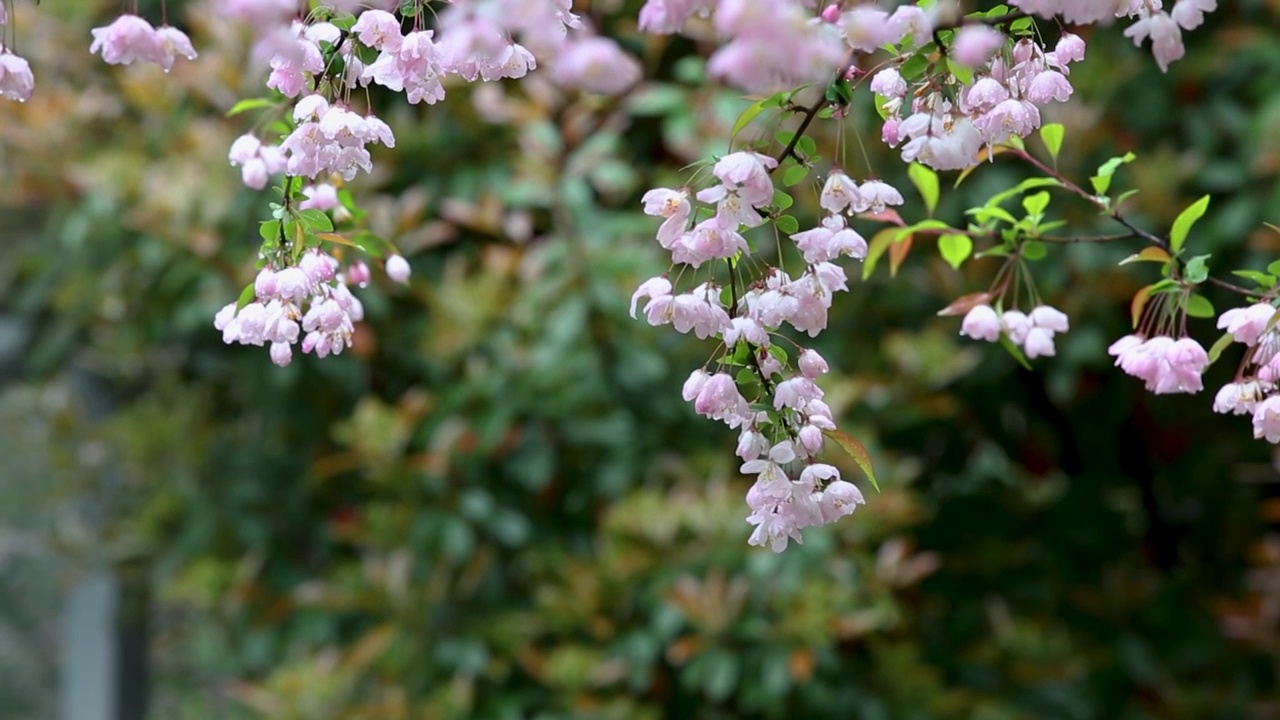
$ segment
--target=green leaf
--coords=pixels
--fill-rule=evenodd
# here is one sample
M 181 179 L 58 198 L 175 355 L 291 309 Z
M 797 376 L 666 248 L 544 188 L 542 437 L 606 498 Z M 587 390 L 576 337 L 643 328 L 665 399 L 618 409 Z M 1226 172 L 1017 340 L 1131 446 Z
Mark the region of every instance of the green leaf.
M 803 181 L 807 176 L 809 172 L 809 168 L 803 165 L 792 165 L 785 170 L 783 177 L 783 184 L 787 187 L 791 187 Z
M 853 96 L 853 92 L 852 87 L 843 74 L 839 74 L 828 86 L 825 93 L 825 99 L 832 104 L 843 107 L 848 105 L 852 102 Z
M 1022 244 L 1022 257 L 1028 260 L 1033 261 L 1043 259 L 1047 254 L 1047 248 L 1043 243 L 1036 241 L 1027 241 Z
M 256 295 L 255 284 L 250 282 L 242 291 L 238 299 L 236 307 L 237 312 L 255 299 Z
M 1099 167 L 1096 175 L 1090 178 L 1096 193 L 1099 195 L 1105 195 L 1110 186 L 1112 177 L 1117 169 L 1122 165 L 1133 161 L 1136 157 L 1131 151 L 1122 156 L 1112 158 L 1105 162 Z
M 958 269 L 963 262 L 967 259 L 972 251 L 973 245 L 971 238 L 967 235 L 950 233 L 941 236 L 937 244 L 941 255 L 954 269 Z
M 1194 223 L 1203 216 L 1207 209 L 1210 197 L 1206 195 L 1183 210 L 1174 221 L 1170 234 L 1170 245 L 1174 254 L 1180 251 Z
M 811 137 L 807 136 L 803 136 L 797 141 L 796 148 L 801 154 L 811 159 L 816 153 L 817 148 L 815 140 Z
M 928 55 L 932 50 L 933 42 L 915 54 L 901 65 L 899 71 L 901 76 L 907 80 L 912 80 L 917 78 L 924 74 L 930 63 Z
M 1216 361 L 1224 350 L 1233 342 L 1234 338 L 1231 333 L 1224 333 L 1211 347 L 1208 352 L 1208 359 L 1210 364 Z
M 792 196 L 780 189 L 775 189 L 775 190 L 771 204 L 780 210 L 785 210 L 791 207 L 794 203 Z
M 1280 276 L 1280 259 L 1269 264 L 1266 270 L 1268 274 Z
M 834 442 L 850 456 L 867 477 L 877 492 L 881 491 L 874 473 L 871 456 L 864 445 L 848 433 L 838 429 L 829 430 L 823 429 L 823 435 Z
M 1064 139 L 1065 132 L 1064 125 L 1057 123 L 1050 123 L 1041 127 L 1040 132 L 1041 139 L 1052 158 L 1056 161 Z
M 865 280 L 871 276 L 879 259 L 894 241 L 896 233 L 895 228 L 885 228 L 875 234 L 868 243 L 868 252 L 863 261 L 862 272 L 862 279 Z
M 973 69 L 969 67 L 954 61 L 949 55 L 946 59 L 947 68 L 955 78 L 965 85 L 971 85 L 973 82 Z
M 1208 269 L 1205 262 L 1211 255 L 1202 255 L 1196 256 L 1187 261 L 1184 267 L 1183 279 L 1187 282 L 1197 284 L 1204 282 L 1208 276 Z
M 1277 276 L 1253 270 L 1235 270 L 1232 274 L 1251 280 L 1263 287 L 1271 287 L 1276 284 Z
M 994 219 L 1001 220 L 1011 225 L 1016 225 L 1018 221 L 1007 211 L 997 206 L 987 207 L 972 208 L 966 211 L 966 214 L 973 215 L 975 219 L 978 223 L 985 224 Z
M 325 212 L 317 209 L 311 209 L 303 210 L 298 213 L 301 220 L 313 233 L 318 232 L 332 232 L 334 228 L 331 220 Z
M 1213 318 L 1216 314 L 1214 307 L 1208 299 L 1198 294 L 1192 294 L 1187 297 L 1185 310 L 1188 316 L 1203 318 Z
M 1012 188 L 993 195 L 984 205 L 987 207 L 993 207 L 998 205 L 1007 199 L 1022 194 L 1029 190 L 1044 187 L 1062 187 L 1061 182 L 1053 178 L 1030 178 L 1021 182 Z
M 1047 191 L 1042 191 L 1024 198 L 1022 204 L 1028 215 L 1034 216 L 1038 216 L 1042 214 L 1048 206 L 1051 197 Z
M 1024 369 L 1032 370 L 1032 368 L 1022 351 L 1010 340 L 1006 334 L 1002 333 L 1000 336 L 1000 342 L 1002 346 Z
M 748 367 L 743 367 L 735 374 L 735 383 L 739 386 L 749 386 L 758 382 L 758 378 L 754 370 Z
M 771 345 L 768 349 L 769 354 L 778 360 L 781 365 L 786 366 L 789 360 L 787 352 L 780 345 Z
M 767 108 L 774 104 L 780 96 L 780 94 L 754 102 L 743 110 L 735 122 L 731 132 L 730 139 L 731 143 L 734 137 L 757 117 Z
M 789 235 L 799 232 L 799 224 L 795 217 L 787 215 L 782 215 L 775 222 L 779 231 Z
M 933 214 L 939 199 L 939 181 L 936 173 L 931 169 L 919 163 L 912 163 L 908 169 L 909 177 L 920 193 L 925 203 L 929 215 Z
M 274 244 L 278 238 L 280 230 L 280 220 L 261 221 L 260 228 L 260 235 L 264 242 Z
M 277 100 L 269 98 L 252 98 L 241 100 L 237 102 L 227 111 L 226 116 L 229 117 L 252 110 L 273 107 L 277 104 Z

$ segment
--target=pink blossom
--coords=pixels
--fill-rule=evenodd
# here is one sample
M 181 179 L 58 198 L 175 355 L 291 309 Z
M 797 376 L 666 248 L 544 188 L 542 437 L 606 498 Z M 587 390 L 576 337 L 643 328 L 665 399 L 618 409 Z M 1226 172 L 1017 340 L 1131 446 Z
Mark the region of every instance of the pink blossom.
M 1239 415 L 1253 413 L 1258 402 L 1263 394 L 1261 386 L 1257 380 L 1249 380 L 1242 382 L 1234 382 L 1224 385 L 1216 394 L 1213 406 L 1213 411 L 1218 413 Z
M 1224 329 L 1232 336 L 1235 341 L 1251 346 L 1257 344 L 1259 339 L 1270 323 L 1276 312 L 1275 308 L 1268 303 L 1257 303 L 1245 308 L 1234 308 L 1225 312 L 1219 317 L 1217 324 L 1218 329 Z
M 391 13 L 381 10 L 368 10 L 360 14 L 351 31 L 359 40 L 364 45 L 379 51 L 397 52 L 403 41 L 403 37 L 400 20 Z
M 648 0 L 639 12 L 638 25 L 640 30 L 656 34 L 672 34 L 681 30 L 690 17 L 696 14 L 709 12 L 713 5 L 713 0 Z
M 714 420 L 722 420 L 731 427 L 738 427 L 749 412 L 748 404 L 738 391 L 732 377 L 724 373 L 718 373 L 710 376 L 702 386 L 694 400 L 694 408 L 697 413 Z
M 692 208 L 686 192 L 662 188 L 648 190 L 642 198 L 644 214 L 666 218 L 658 230 L 657 237 L 660 245 L 665 249 L 671 249 L 682 233 Z
M 814 350 L 807 348 L 801 351 L 797 359 L 797 364 L 802 374 L 807 378 L 814 380 L 823 374 L 827 373 L 829 369 L 828 365 L 824 358 Z
M 34 78 L 27 60 L 5 49 L 0 49 L 0 97 L 24 102 L 29 99 L 34 89 Z
M 860 5 L 842 14 L 837 24 L 849 46 L 858 51 L 871 52 L 886 44 L 896 42 L 902 38 L 902 33 L 890 23 L 889 14 L 871 5 Z
M 1069 320 L 1068 316 L 1055 308 L 1044 304 L 1033 309 L 1029 316 L 1029 320 L 1034 326 L 1047 329 L 1052 332 L 1059 332 L 1066 333 L 1069 329 Z
M 998 340 L 1002 329 L 1001 320 L 999 316 L 991 306 L 983 304 L 975 306 L 968 311 L 963 319 L 960 333 L 976 340 L 984 340 L 990 342 L 994 342 Z
M 692 402 L 698 395 L 706 384 L 707 380 L 711 377 L 703 368 L 699 368 L 692 372 L 683 385 L 682 390 L 682 397 L 687 402 Z
M 389 278 L 398 283 L 403 284 L 407 283 L 411 273 L 411 269 L 406 259 L 399 255 L 392 255 L 386 259 L 385 270 Z
M 1020 311 L 1012 310 L 1003 312 L 1001 319 L 1004 329 L 1010 340 L 1016 345 L 1021 346 L 1025 340 L 1032 327 L 1030 319 Z
M 830 523 L 850 514 L 855 510 L 857 505 L 866 503 L 863 494 L 855 485 L 839 478 L 838 473 L 835 479 L 826 486 L 818 502 L 824 523 Z
M 638 300 L 643 297 L 652 298 L 670 297 L 673 287 L 670 281 L 664 276 L 649 279 L 642 283 L 633 294 L 630 305 L 630 316 L 634 319 Z
M 1201 25 L 1204 20 L 1203 13 L 1215 11 L 1217 7 L 1217 0 L 1179 0 L 1171 13 L 1172 18 L 1183 30 L 1192 30 Z
M 853 209 L 858 212 L 882 213 L 888 205 L 902 205 L 904 201 L 903 197 L 897 189 L 884 182 L 872 179 L 863 183 L 858 192 L 858 200 Z
M 756 319 L 748 317 L 733 317 L 730 322 L 730 326 L 722 332 L 722 339 L 727 347 L 734 347 L 741 339 L 757 347 L 767 347 L 771 344 L 767 331 Z
M 1006 39 L 1005 35 L 997 30 L 986 25 L 976 24 L 962 26 L 956 31 L 949 56 L 962 65 L 973 68 L 981 66 L 999 49 L 1004 46 Z
M 820 204 L 822 208 L 832 213 L 839 213 L 847 209 L 863 203 L 855 182 L 849 176 L 839 169 L 833 169 L 826 181 L 820 195 Z
M 107 26 L 92 29 L 91 33 L 94 38 L 90 48 L 91 53 L 100 53 L 104 62 L 111 64 L 130 64 L 136 61 L 156 61 L 160 54 L 156 29 L 143 18 L 132 14 L 124 14 Z
M 777 166 L 777 162 L 774 158 L 751 151 L 740 151 L 724 156 L 713 167 L 712 173 L 727 186 L 741 188 L 741 196 L 746 203 L 757 207 L 763 206 L 772 201 L 774 187 L 768 171 Z
M 1257 404 L 1253 412 L 1252 424 L 1254 431 L 1254 437 L 1260 439 L 1264 438 L 1271 443 L 1280 443 L 1280 395 L 1274 395 Z
M 1056 351 L 1052 331 L 1042 327 L 1032 327 L 1027 333 L 1023 343 L 1024 350 L 1028 359 L 1033 359 L 1043 356 L 1054 356 Z
M 1058 61 L 1062 63 L 1078 62 L 1084 60 L 1086 47 L 1084 40 L 1077 35 L 1070 33 L 1063 33 L 1055 46 L 1054 52 Z
M 171 69 L 177 56 L 181 55 L 189 60 L 195 60 L 197 54 L 188 36 L 179 29 L 166 25 L 155 31 L 155 54 L 151 59 L 160 65 L 166 73 Z
M 896 68 L 890 67 L 877 72 L 872 78 L 870 85 L 871 91 L 879 95 L 891 98 L 895 97 L 900 98 L 906 95 L 908 88 L 907 84 Z
M 335 209 L 340 206 L 337 190 L 333 185 L 326 183 L 305 186 L 301 191 L 307 199 L 299 203 L 299 208 L 304 210 L 308 209 L 329 210 Z
M 1167 14 L 1160 11 L 1150 13 L 1137 21 L 1124 31 L 1124 36 L 1131 38 L 1136 46 L 1141 46 L 1144 40 L 1150 36 L 1152 46 L 1152 52 L 1161 70 L 1166 71 L 1170 63 L 1182 57 L 1185 52 L 1178 24 Z
M 1026 92 L 1026 98 L 1032 102 L 1042 104 L 1052 101 L 1064 102 L 1069 99 L 1073 91 L 1071 84 L 1062 73 L 1050 69 L 1037 74 L 1031 81 Z
M 562 86 L 605 95 L 619 95 L 641 80 L 643 71 L 639 61 L 624 51 L 614 40 L 603 37 L 586 37 L 568 42 L 560 50 L 554 61 L 552 69 L 556 81 Z

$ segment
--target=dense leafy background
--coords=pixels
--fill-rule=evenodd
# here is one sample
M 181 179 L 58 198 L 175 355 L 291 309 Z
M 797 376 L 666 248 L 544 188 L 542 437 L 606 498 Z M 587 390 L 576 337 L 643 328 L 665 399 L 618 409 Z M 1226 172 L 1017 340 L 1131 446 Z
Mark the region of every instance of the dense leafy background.
M 275 369 L 261 350 L 223 347 L 209 319 L 248 279 L 266 196 L 240 188 L 224 149 L 253 120 L 220 116 L 236 99 L 261 92 L 245 61 L 246 37 L 200 6 L 169 5 L 195 37 L 202 57 L 165 75 L 153 67 L 106 67 L 87 56 L 88 28 L 111 19 L 117 3 L 66 0 L 18 7 L 19 47 L 37 71 L 37 95 L 0 122 L 0 171 L 7 180 L 0 223 L 0 697 L 7 718 L 51 717 L 58 597 L 88 570 L 111 565 L 125 578 L 151 636 L 151 717 L 300 718 L 1227 718 L 1280 716 L 1280 552 L 1277 456 L 1239 419 L 1211 415 L 1209 395 L 1155 398 L 1111 368 L 1103 349 L 1125 331 L 1129 298 L 1151 270 L 1114 264 L 1134 247 L 1064 246 L 1036 267 L 1040 291 L 1073 318 L 1058 355 L 1026 373 L 997 348 L 956 337 L 957 321 L 933 315 L 957 295 L 986 288 L 994 260 L 951 271 L 929 243 L 918 242 L 894 279 L 884 264 L 838 301 L 819 347 L 834 366 L 827 390 L 843 426 L 871 446 L 884 488 L 852 517 L 778 556 L 749 547 L 731 432 L 693 416 L 678 387 L 712 348 L 626 317 L 631 288 L 665 267 L 637 199 L 646 188 L 688 181 L 680 167 L 719 151 L 746 100 L 702 81 L 701 43 L 634 36 L 635 2 L 593 3 L 603 25 L 643 58 L 651 81 L 620 102 L 564 95 L 544 84 L 452 90 L 446 105 L 410 108 L 375 92 L 400 141 L 354 189 L 369 210 L 368 225 L 410 254 L 415 273 L 408 289 L 377 282 L 362 293 L 369 315 L 351 354 Z M 1136 151 L 1117 183 L 1142 190 L 1129 206 L 1140 223 L 1161 232 L 1186 203 L 1207 191 L 1214 203 L 1189 243 L 1218 269 L 1266 266 L 1280 244 L 1260 223 L 1280 219 L 1280 5 L 1257 1 L 1229 3 L 1190 38 L 1189 56 L 1163 75 L 1114 28 L 1091 31 L 1089 57 L 1072 75 L 1079 97 L 1050 116 L 1069 127 L 1061 169 L 1082 180 L 1107 156 Z M 842 128 L 819 126 L 819 152 L 862 177 L 872 169 L 916 199 L 863 98 Z M 951 219 L 1026 173 L 1001 159 L 945 193 L 940 214 Z M 1081 233 L 1115 230 L 1062 197 L 1051 207 Z M 815 194 L 806 183 L 797 192 L 802 220 L 816 220 Z M 782 118 L 764 117 L 741 138 L 768 140 Z M 1206 384 L 1226 382 L 1237 359 L 1229 350 Z M 1206 345 L 1217 336 L 1208 320 L 1190 328 Z

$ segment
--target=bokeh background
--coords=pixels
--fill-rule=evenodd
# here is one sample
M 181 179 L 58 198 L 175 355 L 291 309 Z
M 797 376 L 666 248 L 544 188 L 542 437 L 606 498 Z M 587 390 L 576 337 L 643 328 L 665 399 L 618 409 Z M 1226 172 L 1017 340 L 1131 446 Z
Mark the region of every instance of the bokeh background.
M 269 195 L 243 189 L 225 151 L 254 118 L 222 116 L 237 99 L 262 94 L 245 34 L 203 3 L 169 2 L 170 18 L 190 31 L 202 56 L 166 75 L 154 67 L 107 67 L 88 54 L 89 28 L 115 18 L 117 1 L 17 2 L 17 48 L 36 70 L 37 94 L 0 118 L 0 718 L 58 718 L 61 664 L 100 642 L 66 619 L 67 600 L 92 577 L 114 578 L 120 718 L 984 718 L 1280 718 L 1280 472 L 1273 447 L 1252 439 L 1247 419 L 1212 415 L 1211 395 L 1155 397 L 1111 367 L 1104 348 L 1127 330 L 1128 300 L 1154 271 L 1117 264 L 1134 246 L 1059 245 L 1034 269 L 1041 293 L 1073 318 L 1056 356 L 1025 372 L 997 347 L 957 337 L 958 320 L 934 314 L 958 295 L 987 288 L 997 261 L 973 261 L 957 274 L 920 241 L 892 279 L 885 262 L 838 301 L 818 346 L 834 367 L 825 385 L 841 425 L 872 449 L 882 490 L 865 487 L 867 506 L 781 555 L 751 547 L 732 431 L 694 416 L 678 387 L 713 348 L 626 316 L 631 289 L 667 267 L 637 199 L 649 187 L 686 182 L 685 164 L 724 151 L 744 98 L 704 80 L 705 41 L 638 37 L 635 0 L 576 6 L 643 60 L 649 80 L 621 100 L 564 94 L 544 82 L 451 88 L 446 104 L 412 108 L 377 90 L 371 98 L 400 141 L 351 187 L 368 211 L 367 227 L 395 242 L 414 265 L 407 289 L 379 279 L 361 293 L 369 315 L 348 355 L 276 369 L 262 349 L 223 346 L 210 318 L 248 279 Z M 1082 181 L 1108 156 L 1135 151 L 1115 186 L 1141 189 L 1128 205 L 1135 220 L 1160 233 L 1189 201 L 1210 192 L 1214 202 L 1187 244 L 1220 273 L 1276 260 L 1280 237 L 1261 226 L 1280 217 L 1280 1 L 1238 0 L 1213 14 L 1166 76 L 1115 27 L 1088 31 L 1089 55 L 1071 74 L 1078 96 L 1045 116 L 1068 126 L 1061 169 Z M 820 153 L 860 178 L 874 172 L 916 199 L 862 92 L 840 134 L 832 121 L 817 125 Z M 944 195 L 940 213 L 950 221 L 1027 171 L 998 159 Z M 1078 234 L 1116 231 L 1064 196 L 1051 207 Z M 1207 375 L 1213 389 L 1231 378 L 1239 352 L 1230 349 Z M 766 140 L 795 121 L 765 117 L 744 134 Z M 815 187 L 797 191 L 801 220 L 817 220 Z M 1207 346 L 1218 336 L 1210 320 L 1192 320 L 1190 331 Z M 139 11 L 157 21 L 159 3 L 143 1 Z M 1220 312 L 1235 300 L 1209 291 Z

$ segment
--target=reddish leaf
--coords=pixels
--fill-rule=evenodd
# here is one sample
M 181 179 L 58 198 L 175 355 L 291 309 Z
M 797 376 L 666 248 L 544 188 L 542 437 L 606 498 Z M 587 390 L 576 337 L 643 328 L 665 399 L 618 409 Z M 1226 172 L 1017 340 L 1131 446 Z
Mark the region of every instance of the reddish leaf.
M 874 474 L 871 457 L 865 446 L 846 432 L 838 429 L 832 430 L 823 430 L 823 435 L 832 440 L 847 453 L 864 473 L 878 492 L 880 488 Z
M 957 298 L 949 305 L 937 313 L 938 316 L 955 316 L 967 314 L 970 310 L 979 305 L 989 304 L 994 295 L 989 292 L 981 292 L 963 295 Z

